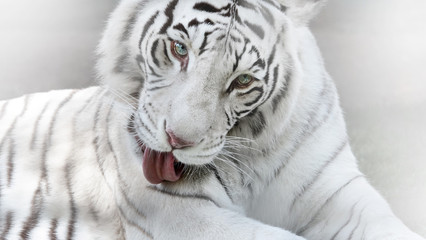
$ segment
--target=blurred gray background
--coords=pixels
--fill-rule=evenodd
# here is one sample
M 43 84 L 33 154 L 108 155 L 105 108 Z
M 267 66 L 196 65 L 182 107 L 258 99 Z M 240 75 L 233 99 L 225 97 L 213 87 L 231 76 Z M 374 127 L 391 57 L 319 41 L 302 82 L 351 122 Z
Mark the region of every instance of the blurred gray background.
M 330 0 L 329 4 L 313 23 L 312 27 L 322 50 L 328 70 L 335 80 L 341 96 L 341 103 L 345 112 L 353 149 L 363 171 L 371 181 L 390 202 L 395 212 L 411 228 L 426 237 L 426 0 Z M 0 0 L 0 99 L 15 97 L 31 92 L 63 88 L 77 88 L 94 85 L 94 51 L 109 12 L 113 9 L 117 1 L 113 0 Z

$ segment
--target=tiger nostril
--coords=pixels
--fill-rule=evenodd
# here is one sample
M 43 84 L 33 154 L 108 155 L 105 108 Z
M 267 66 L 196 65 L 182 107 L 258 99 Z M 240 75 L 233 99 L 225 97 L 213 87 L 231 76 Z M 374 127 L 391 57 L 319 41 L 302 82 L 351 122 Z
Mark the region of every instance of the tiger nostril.
M 166 132 L 168 136 L 168 141 L 170 145 L 171 145 L 173 149 L 181 149 L 187 147 L 193 146 L 194 144 L 194 143 L 187 141 L 184 140 L 178 137 L 170 130 L 166 130 Z

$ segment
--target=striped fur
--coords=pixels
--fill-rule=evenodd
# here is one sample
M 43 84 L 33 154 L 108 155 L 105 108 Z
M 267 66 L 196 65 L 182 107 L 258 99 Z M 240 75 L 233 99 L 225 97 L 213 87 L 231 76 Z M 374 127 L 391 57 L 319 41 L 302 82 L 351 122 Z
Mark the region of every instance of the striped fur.
M 225 0 L 206 1 L 184 0 L 123 0 L 113 13 L 99 47 L 98 73 L 103 86 L 79 90 L 65 90 L 34 94 L 0 103 L 0 239 L 286 239 L 291 240 L 314 239 L 422 239 L 406 227 L 396 218 L 383 198 L 372 188 L 359 170 L 349 144 L 335 86 L 325 70 L 314 39 L 306 25 L 324 1 L 304 0 Z M 185 166 L 183 178 L 174 183 L 150 184 L 143 175 L 142 164 L 144 147 L 161 152 L 171 152 Z M 165 131 L 169 129 L 187 142 L 194 143 L 190 147 L 173 149 Z M 180 59 L 173 50 L 175 40 L 186 46 L 189 53 Z M 235 82 L 242 75 L 253 75 L 252 81 L 243 87 Z

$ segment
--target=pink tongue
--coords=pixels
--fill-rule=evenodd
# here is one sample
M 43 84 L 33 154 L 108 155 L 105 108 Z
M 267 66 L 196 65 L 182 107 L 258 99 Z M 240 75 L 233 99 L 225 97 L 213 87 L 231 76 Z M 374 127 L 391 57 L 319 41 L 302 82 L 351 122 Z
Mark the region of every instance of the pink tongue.
M 148 148 L 146 148 L 144 152 L 143 159 L 143 170 L 145 177 L 150 183 L 154 184 L 158 184 L 164 181 L 175 182 L 179 180 L 183 171 L 179 171 L 181 170 L 176 171 L 174 167 L 175 158 L 172 153 L 162 153 L 154 151 Z

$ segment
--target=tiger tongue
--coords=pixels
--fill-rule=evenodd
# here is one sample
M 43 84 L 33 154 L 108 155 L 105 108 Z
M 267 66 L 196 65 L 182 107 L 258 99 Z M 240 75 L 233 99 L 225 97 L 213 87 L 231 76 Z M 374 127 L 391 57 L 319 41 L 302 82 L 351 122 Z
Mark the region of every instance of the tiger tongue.
M 158 184 L 164 181 L 175 182 L 179 180 L 183 171 L 175 170 L 174 164 L 175 159 L 172 153 L 162 153 L 146 148 L 144 152 L 143 159 L 143 172 L 146 178 L 150 183 L 154 184 Z

